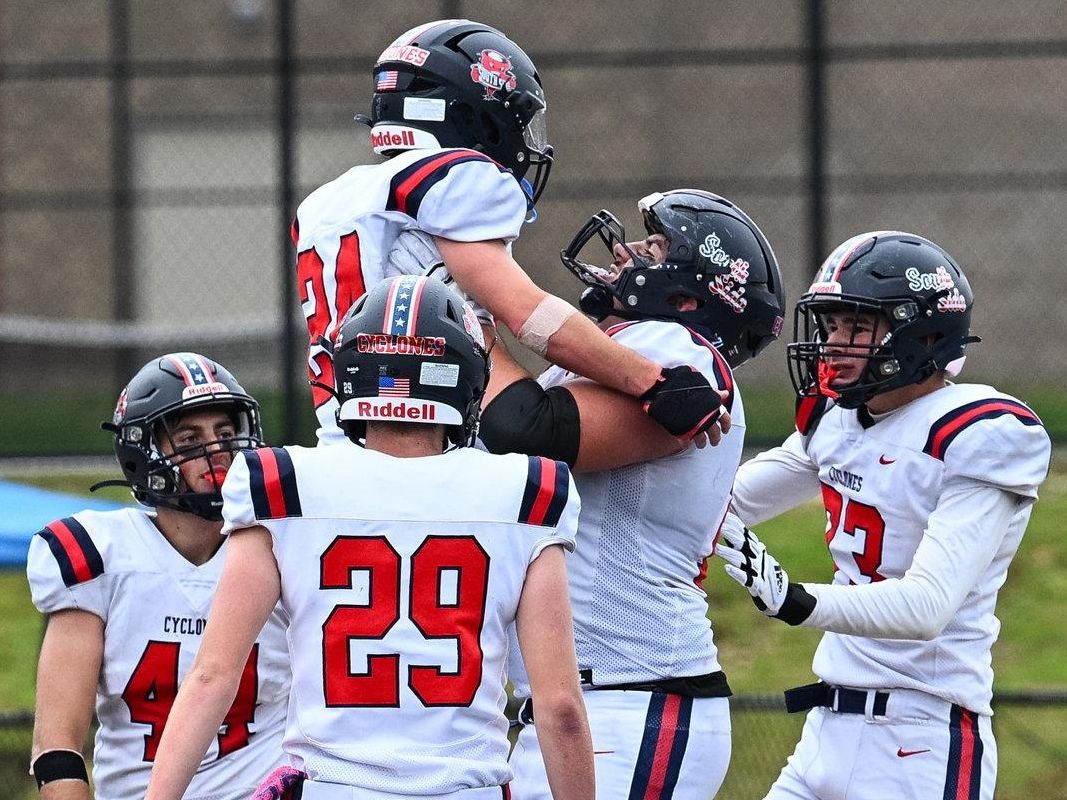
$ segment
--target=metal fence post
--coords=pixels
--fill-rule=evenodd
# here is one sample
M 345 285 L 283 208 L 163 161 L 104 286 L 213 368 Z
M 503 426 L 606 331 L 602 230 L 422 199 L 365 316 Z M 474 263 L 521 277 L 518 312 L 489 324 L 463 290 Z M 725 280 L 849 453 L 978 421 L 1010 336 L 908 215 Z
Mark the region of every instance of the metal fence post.
M 826 255 L 826 227 L 827 223 L 825 162 L 826 158 L 826 109 L 825 86 L 826 50 L 824 10 L 822 0 L 809 0 L 808 7 L 806 54 L 808 93 L 808 177 L 809 234 L 811 251 L 810 272 L 814 272 L 816 267 Z
M 298 434 L 298 406 L 300 399 L 297 378 L 297 362 L 294 346 L 296 327 L 292 311 L 294 298 L 294 275 L 291 268 L 289 228 L 294 210 L 295 180 L 294 83 L 292 50 L 293 40 L 293 9 L 289 0 L 278 0 L 276 4 L 278 19 L 278 48 L 277 73 L 278 91 L 279 191 L 278 200 L 280 215 L 278 230 L 281 242 L 279 264 L 280 284 L 278 312 L 282 321 L 279 345 L 283 418 L 282 442 L 296 442 Z

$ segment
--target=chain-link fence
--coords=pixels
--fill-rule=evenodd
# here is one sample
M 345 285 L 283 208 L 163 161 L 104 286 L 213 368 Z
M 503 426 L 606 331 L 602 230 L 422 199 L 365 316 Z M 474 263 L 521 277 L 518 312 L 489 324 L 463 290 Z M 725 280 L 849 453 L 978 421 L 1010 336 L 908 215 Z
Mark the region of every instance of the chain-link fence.
M 515 251 L 541 284 L 570 298 L 578 292 L 553 255 L 592 211 L 607 205 L 636 225 L 635 200 L 649 191 L 681 186 L 707 187 L 739 202 L 764 228 L 781 258 L 794 299 L 828 249 L 851 233 L 878 228 L 913 229 L 945 244 L 967 270 L 978 297 L 974 327 L 987 338 L 971 359 L 972 374 L 1019 386 L 1056 384 L 1063 370 L 1058 348 L 1040 346 L 1067 331 L 1067 273 L 1060 268 L 1060 222 L 1067 214 L 1067 153 L 1059 133 L 1067 127 L 1067 15 L 1060 0 L 1032 0 L 886 4 L 867 0 L 677 0 L 663 4 L 621 0 L 609 9 L 557 0 L 522 5 L 466 0 L 404 5 L 378 0 L 7 0 L 0 8 L 0 389 L 5 415 L 22 423 L 1 426 L 0 454 L 105 450 L 108 442 L 88 431 L 110 411 L 116 390 L 142 361 L 164 350 L 196 348 L 218 358 L 271 402 L 270 428 L 276 441 L 305 438 L 312 422 L 301 363 L 304 337 L 285 229 L 296 204 L 311 189 L 372 156 L 366 136 L 350 119 L 369 105 L 371 67 L 379 51 L 400 32 L 432 17 L 467 16 L 500 26 L 531 52 L 544 78 L 557 164 L 537 222 L 525 231 Z M 743 374 L 748 385 L 785 383 L 780 343 Z
M 1000 765 L 996 796 L 1000 800 L 1054 800 L 1067 796 L 1067 734 L 1063 730 L 1067 715 L 1067 694 L 1004 692 L 995 699 L 994 731 L 997 738 Z M 727 779 L 718 796 L 727 800 L 760 800 L 775 778 L 800 736 L 804 715 L 786 715 L 781 695 L 740 695 L 732 698 L 733 752 Z M 20 800 L 31 800 L 37 796 L 35 786 L 27 771 L 33 717 L 31 712 L 0 714 L 0 785 L 8 786 L 7 796 Z

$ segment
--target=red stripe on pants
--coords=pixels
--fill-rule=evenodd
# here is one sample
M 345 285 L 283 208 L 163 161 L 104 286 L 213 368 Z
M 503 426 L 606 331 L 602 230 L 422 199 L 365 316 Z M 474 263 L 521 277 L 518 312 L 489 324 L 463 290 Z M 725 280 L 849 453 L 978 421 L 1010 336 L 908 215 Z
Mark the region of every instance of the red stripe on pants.
M 682 697 L 678 695 L 668 694 L 666 698 L 660 723 L 660 729 L 657 741 L 648 783 L 644 796 L 644 800 L 660 800 L 667 778 L 667 771 L 670 758 L 677 732 L 677 725 Z
M 974 714 L 964 708 L 961 712 L 960 728 L 961 736 L 961 750 L 960 767 L 957 780 L 956 796 L 957 800 L 969 800 L 971 776 L 975 746 L 973 729 L 974 723 Z

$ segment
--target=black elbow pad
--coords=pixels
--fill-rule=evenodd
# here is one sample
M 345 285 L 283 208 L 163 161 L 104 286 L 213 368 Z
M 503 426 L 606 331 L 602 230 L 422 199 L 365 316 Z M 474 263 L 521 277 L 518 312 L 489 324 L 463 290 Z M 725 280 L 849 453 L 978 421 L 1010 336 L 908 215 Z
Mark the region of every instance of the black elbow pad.
M 528 378 L 512 383 L 482 410 L 479 434 L 484 445 L 492 453 L 518 453 L 541 456 L 562 461 L 573 467 L 578 454 L 580 435 L 580 416 L 578 406 L 572 394 L 563 387 L 555 387 L 545 390 L 535 380 Z

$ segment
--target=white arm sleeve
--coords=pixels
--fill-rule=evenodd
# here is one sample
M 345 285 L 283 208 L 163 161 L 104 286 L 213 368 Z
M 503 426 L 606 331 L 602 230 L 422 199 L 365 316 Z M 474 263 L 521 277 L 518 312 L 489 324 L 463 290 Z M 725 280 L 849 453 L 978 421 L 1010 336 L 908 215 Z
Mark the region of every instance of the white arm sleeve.
M 733 509 L 746 525 L 753 526 L 778 515 L 818 495 L 820 491 L 817 467 L 808 456 L 804 448 L 803 439 L 799 433 L 794 432 L 782 445 L 760 454 L 740 466 L 735 477 L 732 504 Z
M 956 480 L 946 485 L 909 568 L 901 578 L 857 586 L 803 584 L 817 601 L 814 611 L 801 625 L 844 634 L 880 638 L 929 640 L 935 638 L 954 615 L 998 551 L 1019 503 L 1027 501 L 1010 492 L 971 481 Z

